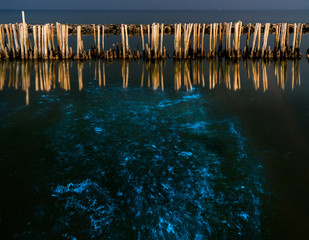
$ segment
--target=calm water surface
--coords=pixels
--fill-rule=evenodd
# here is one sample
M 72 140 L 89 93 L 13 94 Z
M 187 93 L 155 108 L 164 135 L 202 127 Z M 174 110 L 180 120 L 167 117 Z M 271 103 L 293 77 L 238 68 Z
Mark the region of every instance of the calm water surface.
M 0 66 L 0 233 L 6 239 L 304 239 L 308 238 L 309 216 L 309 165 L 308 161 L 309 147 L 309 74 L 308 61 L 304 58 L 298 61 L 267 62 L 259 61 L 242 61 L 238 62 L 225 60 L 175 62 L 171 59 L 161 62 L 120 62 L 106 63 L 96 60 L 83 63 L 73 62 L 43 62 L 1 61 Z M 308 38 L 304 35 L 303 52 L 308 46 Z M 73 17 L 67 22 L 75 22 Z

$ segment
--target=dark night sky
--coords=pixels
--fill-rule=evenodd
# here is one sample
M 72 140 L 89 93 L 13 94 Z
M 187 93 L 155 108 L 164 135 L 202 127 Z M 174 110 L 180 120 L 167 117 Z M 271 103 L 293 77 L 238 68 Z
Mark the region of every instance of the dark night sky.
M 153 1 L 147 0 L 1 0 L 0 9 L 88 9 L 107 10 L 114 9 L 112 10 L 157 9 L 175 10 L 198 9 L 204 10 L 211 9 L 284 9 L 309 9 L 309 0 L 211 0 L 151 0 Z

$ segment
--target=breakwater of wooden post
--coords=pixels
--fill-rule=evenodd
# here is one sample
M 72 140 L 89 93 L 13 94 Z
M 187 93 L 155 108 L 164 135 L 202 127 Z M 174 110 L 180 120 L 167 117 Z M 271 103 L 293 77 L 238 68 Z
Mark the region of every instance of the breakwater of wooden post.
M 101 24 L 95 25 L 55 24 L 33 25 L 26 24 L 24 12 L 22 16 L 23 22 L 14 24 L 0 24 L 0 59 L 65 59 L 85 60 L 93 58 L 99 58 L 107 60 L 132 59 L 142 59 L 147 60 L 168 58 L 170 56 L 164 43 L 164 35 L 174 34 L 174 50 L 172 56 L 176 59 L 186 59 L 222 57 L 233 59 L 247 58 L 254 59 L 298 59 L 302 57 L 300 50 L 302 35 L 309 32 L 309 24 L 297 23 L 291 24 L 285 23 L 273 24 L 269 23 L 263 24 L 259 23 L 243 25 L 241 21 L 234 23 L 215 23 L 163 24 L 155 23 L 151 25 Z M 110 49 L 106 49 L 104 37 L 111 34 L 120 35 L 119 43 L 114 43 Z M 128 36 L 140 35 L 142 49 L 131 49 Z M 85 49 L 83 39 L 84 34 L 94 35 L 92 49 Z M 69 38 L 76 36 L 77 48 L 73 50 L 69 45 Z M 205 35 L 209 35 L 209 50 L 206 54 L 205 45 Z M 274 35 L 275 40 L 272 49 L 269 44 L 269 35 Z M 241 46 L 241 36 L 247 37 L 245 46 Z M 306 55 L 309 59 L 309 49 Z

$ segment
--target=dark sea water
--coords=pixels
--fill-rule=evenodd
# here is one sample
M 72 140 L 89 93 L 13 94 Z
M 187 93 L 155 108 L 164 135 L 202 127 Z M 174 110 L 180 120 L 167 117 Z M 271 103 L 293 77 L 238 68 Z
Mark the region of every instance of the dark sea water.
M 309 223 L 309 64 L 304 55 L 301 60 L 287 60 L 274 62 L 254 61 L 231 61 L 223 59 L 176 62 L 172 59 L 151 62 L 135 61 L 104 62 L 100 59 L 84 62 L 44 62 L 0 61 L 0 239 L 240 239 L 307 239 Z M 308 22 L 308 11 L 264 11 L 148 12 L 26 11 L 26 18 L 29 23 L 62 22 L 75 23 L 150 23 L 154 21 L 170 23 L 179 22 L 221 22 L 225 21 L 262 22 Z M 0 23 L 20 21 L 18 11 L 1 11 Z M 302 54 L 309 48 L 308 35 L 303 35 Z M 164 38 L 171 53 L 173 36 Z M 107 45 L 119 40 L 119 36 L 107 37 Z M 86 47 L 92 44 L 92 37 L 84 37 Z M 138 47 L 138 39 L 132 37 L 131 44 Z M 72 47 L 76 37 L 71 37 Z

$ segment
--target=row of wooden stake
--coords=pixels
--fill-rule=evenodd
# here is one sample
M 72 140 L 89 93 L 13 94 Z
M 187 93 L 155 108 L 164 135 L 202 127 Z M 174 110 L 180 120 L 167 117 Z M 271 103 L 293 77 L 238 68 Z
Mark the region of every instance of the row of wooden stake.
M 169 56 L 163 44 L 164 28 L 164 24 L 160 24 L 154 23 L 145 27 L 140 25 L 142 45 L 142 51 L 136 50 L 132 51 L 129 44 L 128 31 L 128 26 L 124 24 L 121 25 L 121 46 L 113 44 L 112 48 L 105 51 L 104 41 L 105 25 L 93 25 L 94 44 L 87 52 L 84 48 L 84 44 L 82 39 L 81 26 L 77 26 L 77 49 L 75 53 L 69 45 L 69 34 L 68 25 L 57 23 L 55 32 L 53 24 L 37 25 L 32 26 L 33 38 L 33 44 L 30 40 L 27 26 L 23 13 L 23 23 L 17 24 L 8 24 L 0 25 L 0 59 L 77 59 L 81 60 L 90 59 L 96 57 L 109 60 L 120 59 L 164 59 Z M 206 24 L 175 24 L 174 41 L 174 52 L 173 57 L 176 59 L 209 58 L 216 56 L 230 58 L 262 58 L 266 59 L 295 58 L 301 58 L 300 48 L 302 35 L 303 24 L 292 24 L 283 23 L 280 25 L 276 25 L 274 49 L 272 51 L 267 43 L 270 31 L 270 23 L 266 23 L 263 30 L 261 23 L 256 23 L 254 27 L 254 32 L 250 33 L 253 26 L 249 25 L 247 33 L 247 40 L 243 52 L 241 52 L 241 35 L 243 35 L 243 26 L 241 21 L 234 23 L 214 23 L 209 25 L 209 51 L 207 54 L 204 49 L 204 40 L 206 29 Z M 293 41 L 289 47 L 289 35 L 291 25 L 293 28 Z M 148 41 L 145 45 L 144 32 L 148 33 Z M 251 47 L 250 44 L 250 36 L 253 34 Z M 261 46 L 262 30 L 264 34 Z M 54 41 L 56 33 L 57 47 Z M 225 49 L 223 49 L 224 38 L 225 36 Z M 232 32 L 234 37 L 232 42 Z

